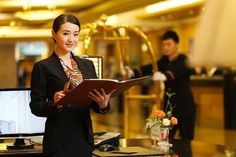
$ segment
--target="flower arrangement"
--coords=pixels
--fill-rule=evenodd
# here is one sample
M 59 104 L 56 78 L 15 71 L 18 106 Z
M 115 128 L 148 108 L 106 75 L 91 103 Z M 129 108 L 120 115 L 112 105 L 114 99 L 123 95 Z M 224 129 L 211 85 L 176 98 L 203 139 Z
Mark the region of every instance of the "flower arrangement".
M 147 129 L 151 128 L 156 125 L 162 127 L 168 127 L 170 129 L 175 125 L 179 122 L 178 121 L 177 118 L 176 118 L 172 116 L 173 112 L 173 107 L 170 101 L 171 97 L 176 94 L 174 93 L 169 93 L 167 92 L 166 94 L 168 98 L 167 101 L 167 103 L 166 107 L 165 112 L 162 110 L 156 110 L 153 115 L 152 115 L 147 119 L 146 128 Z

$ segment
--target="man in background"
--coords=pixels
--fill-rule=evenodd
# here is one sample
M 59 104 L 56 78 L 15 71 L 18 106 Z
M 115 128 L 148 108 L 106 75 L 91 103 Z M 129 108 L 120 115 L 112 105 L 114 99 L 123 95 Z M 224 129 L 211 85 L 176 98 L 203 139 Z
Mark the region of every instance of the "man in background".
M 126 74 L 130 77 L 139 77 L 153 74 L 153 80 L 164 81 L 165 85 L 165 92 L 175 93 L 175 95 L 171 97 L 171 102 L 173 106 L 173 114 L 178 120 L 178 124 L 174 126 L 170 133 L 170 138 L 174 138 L 176 131 L 179 130 L 182 139 L 191 140 L 194 138 L 195 115 L 196 109 L 192 93 L 190 87 L 190 76 L 193 72 L 193 69 L 189 65 L 187 56 L 178 52 L 179 40 L 179 35 L 174 31 L 170 30 L 165 32 L 162 38 L 163 54 L 161 58 L 156 62 L 159 70 L 158 72 L 153 73 L 153 69 L 151 64 L 145 65 L 140 67 L 136 69 L 132 69 L 129 67 L 125 67 Z M 164 99 L 164 107 L 166 106 L 167 98 L 166 93 Z

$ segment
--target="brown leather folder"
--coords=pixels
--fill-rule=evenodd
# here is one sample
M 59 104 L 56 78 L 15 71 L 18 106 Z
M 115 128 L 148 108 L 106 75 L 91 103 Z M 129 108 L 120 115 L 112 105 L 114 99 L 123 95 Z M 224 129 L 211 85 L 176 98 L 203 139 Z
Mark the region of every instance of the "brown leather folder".
M 116 96 L 122 93 L 127 90 L 133 86 L 138 84 L 150 77 L 148 76 L 145 77 L 143 77 L 132 79 L 120 81 L 112 79 L 87 79 L 85 80 L 74 89 L 70 92 L 67 93 L 66 96 L 65 96 L 56 103 L 56 105 L 87 105 L 93 102 L 93 100 L 88 97 L 89 92 L 93 92 L 94 90 L 95 89 L 99 91 L 103 88 L 107 94 L 115 89 L 116 90 L 112 95 L 112 97 Z

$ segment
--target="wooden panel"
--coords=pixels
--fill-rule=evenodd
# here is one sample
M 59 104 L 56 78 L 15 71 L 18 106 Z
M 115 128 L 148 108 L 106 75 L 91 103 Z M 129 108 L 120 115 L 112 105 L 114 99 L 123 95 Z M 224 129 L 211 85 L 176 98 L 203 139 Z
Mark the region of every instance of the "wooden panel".
M 205 87 L 197 86 L 193 86 L 192 89 L 194 97 L 197 107 L 197 118 L 196 126 L 214 128 L 224 128 L 224 114 L 223 95 L 223 88 L 221 87 L 211 87 L 203 86 Z

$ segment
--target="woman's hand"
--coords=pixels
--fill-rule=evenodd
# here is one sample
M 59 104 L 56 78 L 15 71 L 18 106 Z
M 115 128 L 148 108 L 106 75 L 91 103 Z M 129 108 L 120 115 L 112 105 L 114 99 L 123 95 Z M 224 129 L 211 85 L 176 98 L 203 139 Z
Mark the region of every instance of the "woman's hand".
M 55 92 L 54 97 L 54 101 L 55 103 L 59 101 L 59 100 L 65 96 L 65 95 L 64 91 L 57 91 L 59 92 Z M 57 105 L 57 108 L 59 108 L 63 107 L 63 105 Z
M 116 89 L 107 94 L 105 92 L 103 88 L 102 87 L 100 93 L 99 91 L 95 89 L 93 92 L 89 92 L 89 93 L 88 97 L 95 101 L 98 105 L 99 103 L 99 107 L 102 109 L 106 108 L 108 104 L 109 100 L 111 96 L 116 90 Z

